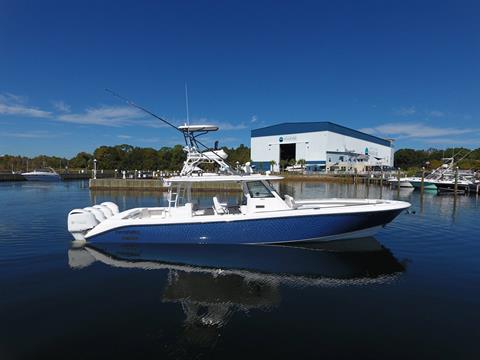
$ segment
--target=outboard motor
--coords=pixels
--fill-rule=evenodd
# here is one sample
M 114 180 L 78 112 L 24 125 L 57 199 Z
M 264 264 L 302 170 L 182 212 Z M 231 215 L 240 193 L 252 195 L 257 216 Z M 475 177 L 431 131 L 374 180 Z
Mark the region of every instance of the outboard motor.
M 104 202 L 100 204 L 100 205 L 108 207 L 112 212 L 114 216 L 115 215 L 119 213 L 119 209 L 118 207 L 115 203 L 111 202 Z
M 106 218 L 103 212 L 96 208 L 92 207 L 85 207 L 84 210 L 86 210 L 92 213 L 99 223 L 103 221 L 107 219 Z
M 104 202 L 99 205 L 95 205 L 92 207 L 86 207 L 83 209 L 75 209 L 70 212 L 68 216 L 68 229 L 75 239 L 78 240 L 85 241 L 85 234 L 103 221 L 119 213 L 119 208 L 114 202 Z
M 95 215 L 91 211 L 84 209 L 73 209 L 68 215 L 68 230 L 73 236 L 75 240 L 85 240 L 85 235 L 89 230 L 93 228 L 101 222 L 97 220 Z M 97 211 L 99 210 L 93 209 Z
M 102 212 L 106 219 L 107 219 L 113 215 L 112 211 L 106 206 L 102 205 L 96 205 L 92 207 L 96 209 L 97 209 Z

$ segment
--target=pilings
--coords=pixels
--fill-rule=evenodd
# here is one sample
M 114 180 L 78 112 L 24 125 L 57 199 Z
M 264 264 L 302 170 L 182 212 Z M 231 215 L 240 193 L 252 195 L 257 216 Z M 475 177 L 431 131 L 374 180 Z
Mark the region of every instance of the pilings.
M 458 191 L 458 167 L 456 167 L 455 170 L 454 188 L 454 195 L 457 195 Z
M 420 189 L 421 191 L 422 196 L 424 193 L 424 185 L 425 173 L 425 169 L 423 166 L 422 168 L 421 185 Z

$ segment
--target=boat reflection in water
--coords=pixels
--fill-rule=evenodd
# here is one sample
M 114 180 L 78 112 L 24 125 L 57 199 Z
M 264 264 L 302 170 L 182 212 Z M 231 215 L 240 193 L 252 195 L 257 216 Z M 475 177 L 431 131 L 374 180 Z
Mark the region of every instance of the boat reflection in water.
M 248 312 L 254 309 L 269 311 L 279 306 L 281 301 L 281 286 L 305 287 L 314 286 L 322 287 L 374 285 L 394 281 L 406 269 L 395 257 L 374 238 L 364 238 L 326 243 L 290 246 L 256 245 L 197 245 L 119 244 L 91 245 L 69 250 L 69 263 L 72 268 L 83 268 L 97 261 L 113 267 L 152 270 L 168 270 L 168 282 L 163 294 L 163 302 L 179 303 L 185 314 L 183 340 L 190 344 L 211 347 L 215 346 L 221 328 L 227 324 L 231 316 L 237 312 Z

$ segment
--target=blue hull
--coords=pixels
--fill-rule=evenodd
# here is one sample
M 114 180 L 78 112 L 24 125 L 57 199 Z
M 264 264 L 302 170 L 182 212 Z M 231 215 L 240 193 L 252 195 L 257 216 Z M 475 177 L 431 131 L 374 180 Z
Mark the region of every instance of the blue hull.
M 115 229 L 87 238 L 88 243 L 140 243 L 147 244 L 151 243 L 162 244 L 269 244 L 304 241 L 320 240 L 331 240 L 331 237 L 346 235 L 342 238 L 349 238 L 348 234 L 362 231 L 383 226 L 392 221 L 402 210 L 390 210 L 388 211 L 345 214 L 298 216 L 290 217 L 222 222 L 194 223 L 128 226 Z M 350 238 L 360 236 L 356 234 Z
M 22 175 L 24 176 L 26 180 L 31 181 L 53 182 L 56 182 L 61 181 L 61 177 L 58 175 Z

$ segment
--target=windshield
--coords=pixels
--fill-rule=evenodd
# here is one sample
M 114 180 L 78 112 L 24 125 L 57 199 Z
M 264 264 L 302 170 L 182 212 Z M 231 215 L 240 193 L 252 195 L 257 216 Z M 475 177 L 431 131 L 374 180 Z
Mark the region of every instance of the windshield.
M 247 182 L 247 187 L 251 198 L 257 198 L 274 197 L 274 196 L 268 188 L 260 181 L 250 181 L 252 182 Z

